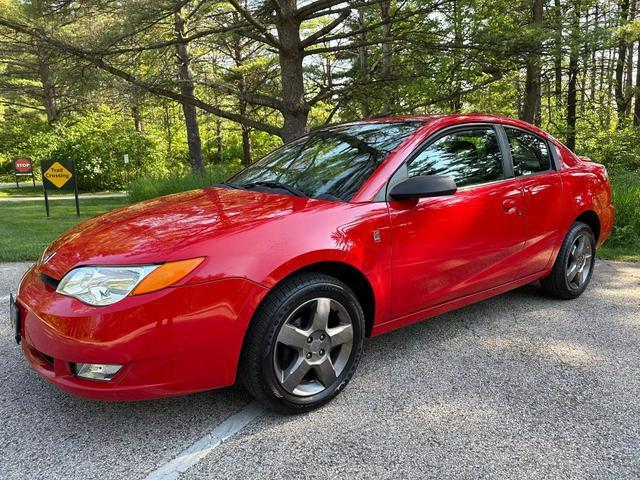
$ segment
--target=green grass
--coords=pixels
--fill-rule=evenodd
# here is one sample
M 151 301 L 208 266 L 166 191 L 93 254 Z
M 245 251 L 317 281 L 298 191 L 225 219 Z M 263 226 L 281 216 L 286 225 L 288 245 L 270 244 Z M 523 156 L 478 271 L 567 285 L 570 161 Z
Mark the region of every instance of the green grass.
M 33 184 L 22 186 L 22 183 L 20 188 L 4 188 L 0 189 L 0 198 L 15 197 L 24 197 L 43 196 L 43 192 L 42 185 L 36 184 L 36 188 L 35 191 L 32 185 Z M 60 190 L 54 191 L 48 190 L 48 195 L 52 196 L 59 195 L 73 195 L 73 190 Z M 85 192 L 81 190 L 79 194 L 88 193 L 97 194 L 122 193 L 120 192 L 111 191 L 93 192 Z
M 224 181 L 241 169 L 240 163 L 229 163 L 208 167 L 205 175 L 193 174 L 189 174 L 181 176 L 147 176 L 139 178 L 131 182 L 128 187 L 128 191 L 131 202 L 137 202 L 156 197 L 200 188 Z
M 614 205 L 616 209 L 614 228 L 610 237 L 603 247 L 598 251 L 599 257 L 608 259 L 621 260 L 640 261 L 640 173 L 628 173 L 624 174 L 612 174 L 611 179 Z
M 81 217 L 76 217 L 74 200 L 57 200 L 50 203 L 50 209 L 51 217 L 47 218 L 45 214 L 44 202 L 35 201 L 13 202 L 0 202 L 0 262 L 25 261 L 34 261 L 39 258 L 46 245 L 77 223 L 127 204 L 127 198 L 111 198 L 107 199 L 92 199 L 80 200 Z

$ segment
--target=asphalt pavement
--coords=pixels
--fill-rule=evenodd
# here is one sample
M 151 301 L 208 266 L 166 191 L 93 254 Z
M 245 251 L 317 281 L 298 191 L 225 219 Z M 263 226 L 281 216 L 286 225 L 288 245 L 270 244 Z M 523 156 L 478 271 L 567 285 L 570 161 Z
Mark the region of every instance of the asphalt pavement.
M 0 479 L 142 479 L 151 474 L 156 478 L 540 478 L 568 479 L 640 479 L 640 264 L 598 261 L 592 285 L 579 300 L 563 301 L 546 298 L 534 284 L 446 315 L 366 341 L 363 359 L 351 383 L 340 396 L 320 410 L 299 416 L 281 416 L 255 410 L 247 393 L 233 388 L 150 403 L 103 403 L 80 400 L 56 390 L 28 367 L 13 339 L 7 322 L 8 292 L 14 291 L 26 264 L 0 264 Z M 174 471 L 168 477 L 157 477 L 178 460 L 193 458 L 194 447 L 200 453 L 184 472 Z M 228 427 L 243 415 L 247 424 Z

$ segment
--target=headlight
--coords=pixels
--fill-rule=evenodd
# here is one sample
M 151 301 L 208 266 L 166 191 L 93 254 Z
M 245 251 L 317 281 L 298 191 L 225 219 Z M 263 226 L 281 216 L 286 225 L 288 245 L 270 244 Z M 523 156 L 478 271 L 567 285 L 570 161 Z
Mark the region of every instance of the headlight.
M 79 267 L 72 270 L 64 276 L 57 288 L 58 293 L 76 298 L 85 303 L 96 306 L 110 305 L 119 301 L 129 295 L 137 295 L 154 292 L 170 286 L 178 282 L 200 265 L 205 258 L 200 257 L 192 259 L 170 262 L 158 265 L 122 266 L 118 267 L 104 266 L 93 266 Z
M 68 272 L 57 287 L 57 292 L 74 297 L 88 304 L 98 306 L 110 305 L 126 297 L 140 282 L 144 278 L 158 267 L 158 265 L 150 265 L 146 266 L 116 267 L 81 267 Z

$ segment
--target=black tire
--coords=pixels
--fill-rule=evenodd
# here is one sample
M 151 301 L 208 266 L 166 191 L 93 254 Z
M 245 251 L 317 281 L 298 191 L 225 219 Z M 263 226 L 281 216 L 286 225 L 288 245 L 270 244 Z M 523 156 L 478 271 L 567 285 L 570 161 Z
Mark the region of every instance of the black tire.
M 343 390 L 355 372 L 361 356 L 365 329 L 364 314 L 356 296 L 347 285 L 335 278 L 324 274 L 310 272 L 300 274 L 284 281 L 270 292 L 257 310 L 245 338 L 239 372 L 240 381 L 254 397 L 269 409 L 282 413 L 303 413 L 317 408 L 326 403 Z M 325 342 L 333 342 L 330 332 L 339 331 L 337 327 L 329 328 L 329 322 L 342 322 L 346 314 L 350 317 L 352 337 L 348 351 L 342 351 L 343 346 L 329 345 L 324 355 L 320 357 L 322 350 L 311 351 L 285 345 L 280 341 L 280 336 L 286 327 L 296 327 L 292 322 L 303 322 L 308 315 L 304 309 L 315 310 L 305 333 L 314 329 L 316 317 L 320 317 L 320 302 L 327 302 L 326 338 Z M 279 362 L 286 363 L 287 359 L 281 355 L 291 355 L 296 361 L 308 363 L 303 358 L 312 355 L 322 359 L 331 358 L 337 351 L 340 356 L 341 372 L 330 362 L 335 374 L 335 381 L 327 386 L 320 382 L 320 373 L 316 374 L 316 368 L 307 366 L 308 372 L 299 385 L 309 389 L 323 387 L 320 392 L 300 394 L 285 389 L 283 380 L 285 369 L 279 370 Z M 303 337 L 308 343 L 314 334 L 313 348 L 321 348 L 320 335 L 314 330 L 310 337 Z M 339 315 L 333 311 L 340 306 Z M 347 325 L 341 323 L 337 326 L 343 328 Z M 281 349 L 290 350 L 282 353 Z
M 595 259 L 596 243 L 593 232 L 587 224 L 580 222 L 574 222 L 570 228 L 563 242 L 550 275 L 541 280 L 542 285 L 547 294 L 556 298 L 569 300 L 579 297 L 587 287 L 592 277 Z M 589 253 L 578 256 L 578 259 L 574 258 L 574 252 L 580 239 L 585 239 L 585 250 Z M 571 276 L 573 272 L 571 268 L 574 264 L 578 270 L 578 278 L 582 278 L 582 272 L 586 269 L 584 279 L 580 281 Z M 579 265 L 582 265 L 583 270 L 579 270 Z

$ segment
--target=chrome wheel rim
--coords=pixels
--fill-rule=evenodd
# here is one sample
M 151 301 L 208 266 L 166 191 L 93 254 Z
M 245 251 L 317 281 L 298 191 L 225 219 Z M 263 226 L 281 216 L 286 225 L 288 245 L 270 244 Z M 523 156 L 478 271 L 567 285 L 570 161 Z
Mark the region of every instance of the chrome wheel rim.
M 346 367 L 353 347 L 353 323 L 349 314 L 344 306 L 336 300 L 324 297 L 320 297 L 308 301 L 296 308 L 283 324 L 278 333 L 273 354 L 273 364 L 277 380 L 285 391 L 296 396 L 308 396 L 317 394 L 333 385 Z
M 566 280 L 569 287 L 573 290 L 577 290 L 583 287 L 587 281 L 591 272 L 592 264 L 593 251 L 590 239 L 587 233 L 582 233 L 577 236 L 572 245 L 566 267 Z

